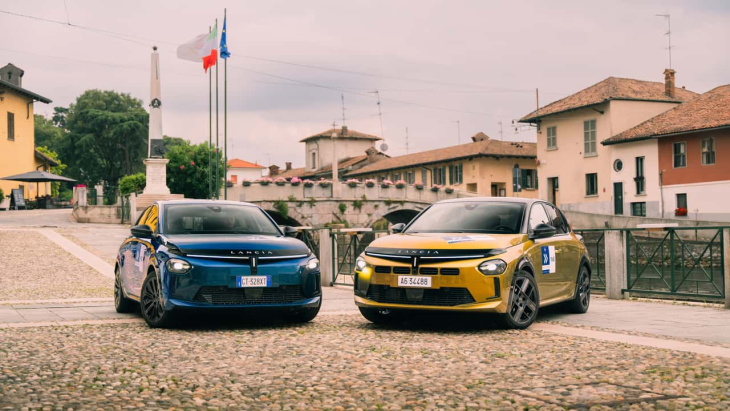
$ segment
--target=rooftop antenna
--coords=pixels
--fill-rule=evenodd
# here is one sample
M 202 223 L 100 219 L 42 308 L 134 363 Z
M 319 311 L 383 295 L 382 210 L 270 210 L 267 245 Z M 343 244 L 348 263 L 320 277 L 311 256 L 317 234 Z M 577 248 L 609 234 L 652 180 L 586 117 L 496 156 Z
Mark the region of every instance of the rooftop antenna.
M 457 143 L 460 144 L 460 120 L 456 120 L 455 122 L 457 125 Z
M 501 119 L 498 123 L 500 128 L 500 141 L 503 141 L 503 131 L 502 122 Z
M 408 155 L 409 151 L 409 139 L 408 132 L 408 128 L 406 125 L 405 130 L 406 135 L 405 138 L 405 144 L 406 152 Z
M 341 93 L 342 109 L 342 123 L 344 127 L 346 123 L 345 120 L 345 110 L 344 93 Z
M 665 34 L 668 38 L 668 47 L 667 47 L 669 58 L 669 68 L 672 69 L 672 64 L 671 51 L 673 47 L 672 48 L 671 41 L 671 18 L 669 13 L 665 13 L 667 14 L 656 14 L 657 17 L 663 17 L 666 19 L 667 23 L 668 26 L 667 31 Z
M 376 89 L 375 91 L 369 92 L 367 93 L 375 94 L 377 99 L 378 112 L 379 118 L 380 123 L 381 135 L 380 137 L 383 139 L 383 143 L 381 145 L 381 151 L 385 152 L 386 151 L 388 146 L 385 142 L 385 141 L 382 116 L 381 103 L 380 97 L 379 95 L 379 91 Z M 385 149 L 382 148 L 385 147 Z

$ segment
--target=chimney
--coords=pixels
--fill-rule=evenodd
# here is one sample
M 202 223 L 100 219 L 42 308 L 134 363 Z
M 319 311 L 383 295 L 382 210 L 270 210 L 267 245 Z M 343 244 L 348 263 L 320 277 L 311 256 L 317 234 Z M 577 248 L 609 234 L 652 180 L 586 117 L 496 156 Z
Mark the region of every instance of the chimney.
M 285 171 L 288 171 L 292 169 L 292 163 L 290 162 L 286 162 L 285 165 Z
M 24 74 L 23 70 L 17 67 L 12 64 L 8 64 L 0 69 L 0 79 L 7 82 L 15 85 L 22 88 L 22 78 Z
M 489 136 L 482 132 L 480 132 L 471 137 L 471 138 L 473 142 L 477 142 L 487 140 L 489 140 Z
M 279 167 L 276 165 L 272 165 L 268 167 L 269 169 L 269 177 L 273 177 L 279 174 Z
M 676 95 L 675 90 L 675 70 L 671 69 L 665 69 L 664 73 L 665 77 L 665 95 L 671 98 L 675 98 Z
M 343 124 L 341 132 L 341 136 L 347 136 L 348 130 L 347 126 Z
M 378 151 L 373 147 L 371 147 L 366 150 L 367 158 L 367 163 L 369 164 L 373 163 L 377 161 L 377 157 Z

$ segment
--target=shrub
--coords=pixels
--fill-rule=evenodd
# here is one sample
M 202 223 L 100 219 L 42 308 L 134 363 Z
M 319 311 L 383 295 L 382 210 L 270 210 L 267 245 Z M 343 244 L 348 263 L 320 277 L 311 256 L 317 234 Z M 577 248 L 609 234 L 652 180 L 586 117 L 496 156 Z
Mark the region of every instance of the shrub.
M 146 185 L 146 175 L 143 173 L 136 173 L 138 174 L 128 175 L 121 178 L 119 184 L 119 189 L 121 194 L 124 195 L 143 190 Z
M 341 214 L 343 214 L 345 213 L 347 209 L 347 205 L 344 203 L 339 203 L 338 207 Z
M 282 217 L 287 218 L 288 218 L 288 211 L 289 211 L 287 203 L 281 200 L 278 200 L 273 203 L 273 205 L 276 210 Z

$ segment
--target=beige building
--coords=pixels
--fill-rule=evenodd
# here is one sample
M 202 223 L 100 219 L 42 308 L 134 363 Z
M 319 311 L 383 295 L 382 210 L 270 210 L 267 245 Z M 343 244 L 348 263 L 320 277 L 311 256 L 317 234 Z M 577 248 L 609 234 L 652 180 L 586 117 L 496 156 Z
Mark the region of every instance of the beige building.
M 34 102 L 52 103 L 50 99 L 32 92 L 22 87 L 22 78 L 25 72 L 12 64 L 0 68 L 0 177 L 4 177 L 39 170 L 49 171 L 50 166 L 58 165 L 56 162 L 35 150 L 34 137 Z M 26 183 L 14 181 L 0 180 L 0 187 L 3 191 L 5 196 L 9 196 L 12 189 L 22 188 L 26 200 L 50 194 L 50 183 Z
M 611 147 L 600 143 L 605 140 L 697 96 L 697 94 L 682 88 L 674 88 L 674 70 L 666 70 L 664 83 L 611 77 L 565 98 L 549 104 L 523 117 L 520 122 L 534 124 L 537 128 L 537 156 L 540 174 L 540 198 L 551 202 L 567 210 L 604 214 L 624 214 L 624 204 L 629 187 L 624 182 L 624 176 L 638 172 L 633 168 L 643 166 L 644 170 L 656 169 L 656 144 L 651 141 L 635 148 L 641 152 L 646 149 L 649 154 L 644 163 L 636 163 L 637 154 L 633 152 L 614 156 Z M 631 202 L 636 195 L 642 196 L 654 195 L 658 184 L 658 175 L 646 175 L 645 192 L 632 193 Z M 651 204 L 658 209 L 659 204 Z
M 386 179 L 393 181 L 403 180 L 409 184 L 420 183 L 427 187 L 435 185 L 450 186 L 460 190 L 477 193 L 487 196 L 513 196 L 536 198 L 538 186 L 535 143 L 495 141 L 491 139 L 482 132 L 472 137 L 473 142 L 464 144 L 390 158 L 386 158 L 348 174 L 347 178 L 372 179 L 379 181 Z M 513 177 L 515 169 L 519 170 L 520 178 L 518 182 L 520 192 L 515 192 Z
M 334 156 L 334 151 L 336 148 L 338 161 L 344 160 L 364 155 L 368 149 L 374 148 L 375 142 L 382 139 L 376 136 L 363 133 L 353 130 L 348 130 L 347 125 L 340 128 L 331 129 L 305 138 L 299 141 L 305 143 L 305 170 L 309 172 L 317 170 L 332 164 Z
M 261 177 L 263 170 L 267 167 L 236 158 L 232 159 L 229 159 L 227 163 L 227 182 L 230 182 L 235 185 L 240 183 L 245 180 L 253 181 Z

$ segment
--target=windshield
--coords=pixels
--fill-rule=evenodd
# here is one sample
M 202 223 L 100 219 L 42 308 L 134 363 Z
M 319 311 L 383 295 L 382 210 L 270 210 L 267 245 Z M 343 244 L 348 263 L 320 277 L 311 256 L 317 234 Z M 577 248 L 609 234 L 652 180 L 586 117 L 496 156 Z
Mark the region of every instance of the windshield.
M 417 233 L 421 232 L 428 233 L 438 232 L 445 233 L 478 233 L 515 234 L 519 233 L 526 204 L 505 202 L 456 202 L 435 204 L 418 217 L 407 229 L 405 233 Z
M 163 234 L 248 234 L 271 235 L 281 235 L 280 231 L 261 209 L 252 206 L 224 204 L 174 204 L 165 206 Z

